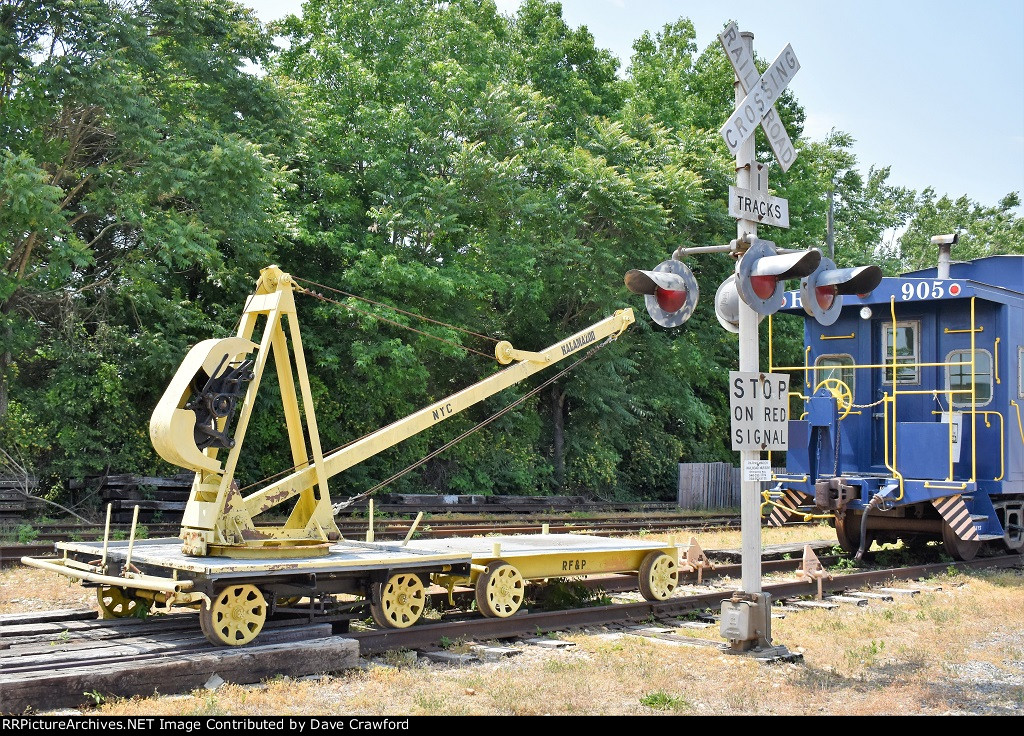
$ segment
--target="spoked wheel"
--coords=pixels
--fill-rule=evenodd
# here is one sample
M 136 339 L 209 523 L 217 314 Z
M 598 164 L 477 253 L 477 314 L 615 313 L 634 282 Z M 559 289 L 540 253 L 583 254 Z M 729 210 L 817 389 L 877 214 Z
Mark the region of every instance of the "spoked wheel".
M 525 597 L 525 581 L 521 573 L 512 565 L 501 560 L 495 560 L 487 566 L 487 570 L 478 577 L 475 586 L 475 598 L 478 609 L 485 617 L 503 618 L 513 615 L 521 606 Z
M 645 600 L 651 601 L 668 599 L 676 588 L 679 576 L 678 566 L 675 560 L 663 552 L 654 551 L 648 554 L 642 562 L 638 572 L 639 582 L 639 589 Z
M 836 515 L 835 526 L 838 543 L 845 553 L 855 555 L 860 546 L 860 526 L 862 517 L 848 512 Z M 865 552 L 870 549 L 873 539 L 873 533 L 869 530 L 866 535 L 865 542 Z
M 131 617 L 135 616 L 140 604 L 140 600 L 132 596 L 122 587 L 102 585 L 97 588 L 97 599 L 102 619 L 111 619 Z
M 969 561 L 974 559 L 977 555 L 982 545 L 982 541 L 966 540 L 962 540 L 950 526 L 949 524 L 944 522 L 942 530 L 942 541 L 944 549 L 952 558 L 962 561 Z
M 379 626 L 391 628 L 406 628 L 412 625 L 422 616 L 426 603 L 426 591 L 423 581 L 418 575 L 411 573 L 395 573 L 384 583 L 375 583 L 371 590 L 370 610 L 373 619 Z
M 230 585 L 220 591 L 212 601 L 210 607 L 201 607 L 200 612 L 200 626 L 207 639 L 215 645 L 241 646 L 254 640 L 262 630 L 267 618 L 267 606 L 265 598 L 259 589 L 251 584 Z
M 850 412 L 853 407 L 852 400 L 852 393 L 848 385 L 840 379 L 830 378 L 819 382 L 815 388 L 815 393 L 822 388 L 827 388 L 837 401 L 837 407 L 839 414 L 839 420 L 844 419 Z

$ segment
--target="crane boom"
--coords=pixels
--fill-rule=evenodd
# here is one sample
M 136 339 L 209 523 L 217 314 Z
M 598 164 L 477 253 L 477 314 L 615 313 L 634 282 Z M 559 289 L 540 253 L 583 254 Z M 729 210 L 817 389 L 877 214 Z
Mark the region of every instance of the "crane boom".
M 150 433 L 155 449 L 166 461 L 196 472 L 180 533 L 184 554 L 201 556 L 210 554 L 237 557 L 325 555 L 330 543 L 341 538 L 331 506 L 328 479 L 607 337 L 619 335 L 635 321 L 632 309 L 626 308 L 537 353 L 516 350 L 505 340 L 494 351 L 498 360 L 509 367 L 331 453 L 322 453 L 294 303 L 295 284 L 289 275 L 272 266 L 262 270 L 255 293 L 248 299 L 236 337 L 204 341 L 194 346 L 180 366 L 151 418 Z M 273 353 L 295 471 L 244 497 L 232 479 L 264 370 Z M 255 518 L 298 495 L 298 499 L 284 525 L 257 525 Z M 259 318 L 267 319 L 259 346 L 251 339 Z M 291 340 L 291 353 L 284 327 L 287 318 Z M 216 457 L 220 449 L 229 450 L 223 462 Z M 231 424 L 237 411 L 237 428 L 231 434 Z M 296 378 L 302 401 L 296 394 Z
M 325 474 L 329 478 L 379 453 L 550 366 L 598 340 L 622 332 L 633 321 L 632 310 L 622 310 L 566 339 L 526 358 L 517 363 L 450 396 L 422 409 L 324 457 L 323 463 Z M 312 480 L 315 468 L 307 467 L 281 479 L 246 497 L 246 510 L 253 515 L 261 513 L 280 501 L 281 494 L 292 495 L 308 485 Z

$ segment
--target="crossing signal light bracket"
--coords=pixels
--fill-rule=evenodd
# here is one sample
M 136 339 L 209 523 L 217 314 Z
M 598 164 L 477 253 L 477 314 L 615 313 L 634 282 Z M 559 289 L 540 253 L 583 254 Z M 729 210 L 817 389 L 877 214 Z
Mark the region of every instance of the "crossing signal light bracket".
M 783 305 L 785 290 L 785 280 L 805 277 L 817 268 L 821 259 L 821 251 L 814 249 L 780 254 L 772 241 L 756 239 L 737 263 L 734 285 L 739 297 L 761 317 L 774 313 Z
M 653 320 L 659 325 L 670 328 L 682 325 L 693 313 L 699 299 L 699 289 L 692 271 L 680 261 L 672 259 L 661 263 L 652 270 L 630 270 L 625 276 L 625 284 L 631 292 L 645 295 L 645 307 Z
M 863 295 L 871 292 L 880 284 L 883 274 L 879 267 L 873 265 L 839 269 L 831 259 L 822 257 L 818 266 L 814 271 L 801 279 L 800 291 L 802 304 L 805 311 L 823 325 L 830 325 L 836 322 L 840 314 L 844 295 L 856 294 Z

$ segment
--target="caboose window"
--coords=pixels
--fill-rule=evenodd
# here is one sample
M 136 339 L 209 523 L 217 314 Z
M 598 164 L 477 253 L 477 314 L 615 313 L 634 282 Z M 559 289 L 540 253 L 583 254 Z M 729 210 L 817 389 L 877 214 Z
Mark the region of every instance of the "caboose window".
M 951 391 L 960 391 L 968 393 L 955 393 L 951 395 L 952 406 L 962 408 L 971 406 L 971 382 L 972 374 L 970 350 L 952 351 L 947 357 L 947 388 Z M 975 350 L 974 378 L 975 406 L 982 406 L 990 403 L 992 396 L 992 357 L 986 350 Z
M 919 359 L 920 321 L 914 321 L 896 322 L 894 335 L 893 324 L 883 325 L 884 354 L 886 367 L 884 371 L 884 383 L 892 383 L 894 347 L 895 342 L 896 379 L 898 384 L 916 384 L 920 382 L 919 365 Z
M 819 356 L 815 363 L 815 386 L 828 379 L 838 379 L 848 386 L 852 395 L 856 395 L 855 386 L 855 373 L 854 366 L 855 362 L 853 356 L 848 354 L 834 354 Z

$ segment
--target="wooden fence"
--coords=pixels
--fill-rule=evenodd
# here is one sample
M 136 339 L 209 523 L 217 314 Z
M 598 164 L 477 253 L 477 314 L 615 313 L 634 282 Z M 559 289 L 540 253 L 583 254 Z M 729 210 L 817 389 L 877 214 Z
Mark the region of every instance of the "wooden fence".
M 724 462 L 713 463 L 680 463 L 677 499 L 680 508 L 686 510 L 738 508 L 740 504 L 742 479 L 740 468 Z M 761 482 L 762 490 L 772 487 L 773 481 Z M 775 473 L 784 472 L 784 468 L 772 468 Z

